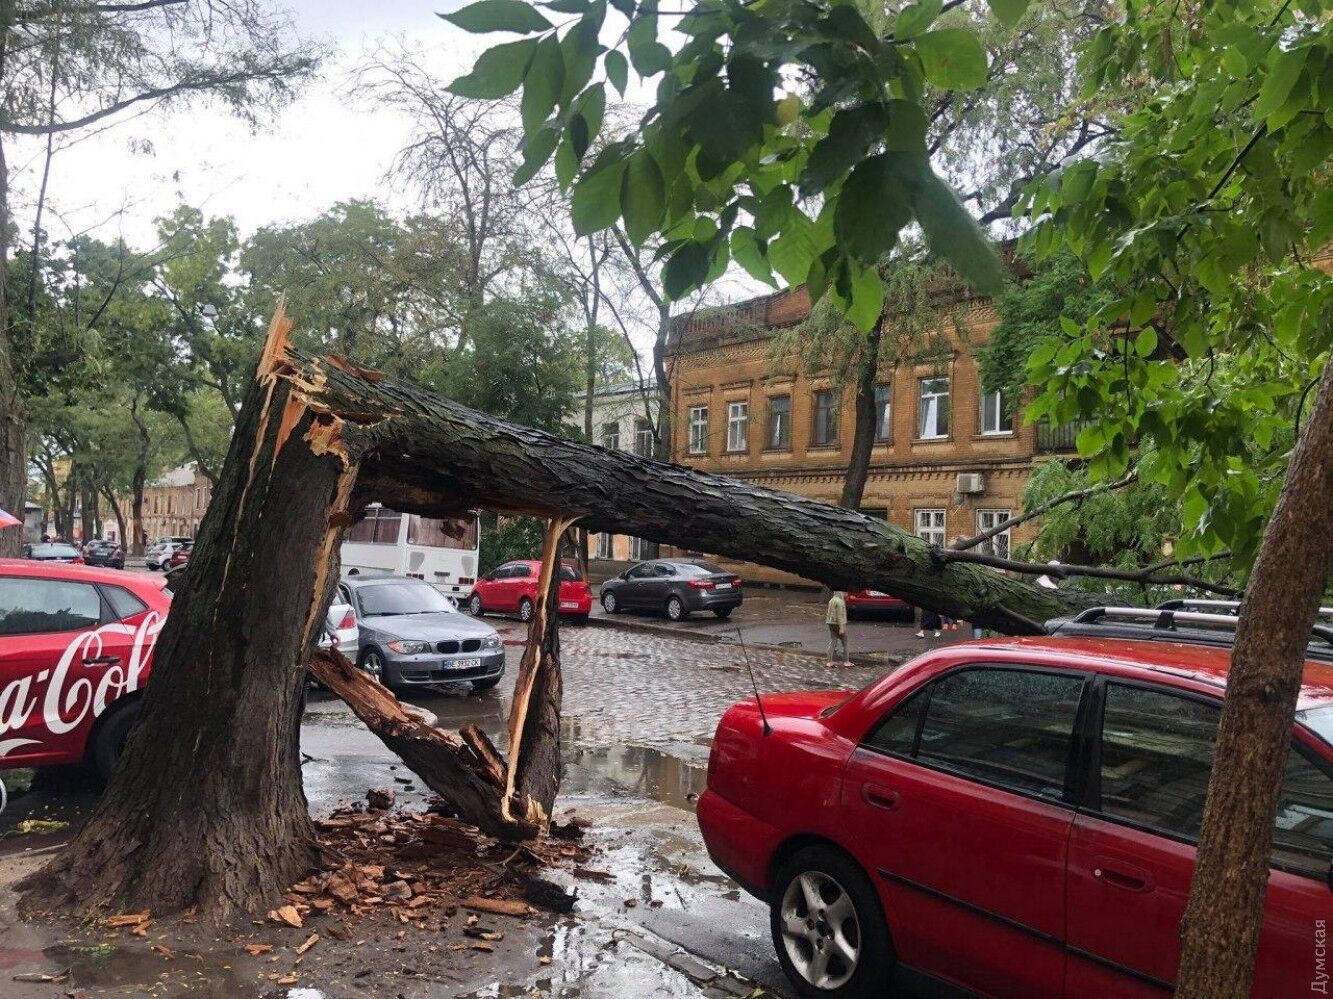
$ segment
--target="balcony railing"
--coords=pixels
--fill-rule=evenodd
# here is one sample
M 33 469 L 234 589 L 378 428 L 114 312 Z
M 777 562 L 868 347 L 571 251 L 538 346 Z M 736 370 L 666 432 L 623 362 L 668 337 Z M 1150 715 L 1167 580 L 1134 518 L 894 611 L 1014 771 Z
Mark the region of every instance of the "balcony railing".
M 1071 452 L 1076 450 L 1076 440 L 1079 433 L 1089 424 L 1084 420 L 1056 426 L 1045 421 L 1041 421 L 1037 427 L 1037 451 L 1045 453 Z

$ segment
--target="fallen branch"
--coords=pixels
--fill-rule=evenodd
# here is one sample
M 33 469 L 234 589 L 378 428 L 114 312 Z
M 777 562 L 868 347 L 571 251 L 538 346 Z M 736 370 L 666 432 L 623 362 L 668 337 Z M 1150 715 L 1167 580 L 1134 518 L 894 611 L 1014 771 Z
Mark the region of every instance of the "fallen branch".
M 1057 563 L 1029 563 L 981 553 L 944 548 L 936 550 L 938 559 L 942 564 L 959 563 L 981 565 L 1028 575 L 1042 575 L 1063 579 L 1082 576 L 1148 585 L 1182 585 L 1228 597 L 1239 598 L 1243 591 L 1237 588 L 1183 574 L 1159 575 L 1170 568 L 1205 563 L 1232 557 L 1229 551 L 1207 556 L 1193 556 L 1180 560 L 1168 559 L 1137 569 L 1118 569 L 1106 567 Z
M 1134 468 L 1121 478 L 1111 482 L 1103 483 L 1066 493 L 1056 497 L 1020 514 L 1010 517 L 971 537 L 958 539 L 949 546 L 949 550 L 965 550 L 973 548 L 1021 524 L 1041 516 L 1062 505 L 1069 503 L 1079 504 L 1090 497 L 1123 488 L 1138 480 L 1138 469 Z

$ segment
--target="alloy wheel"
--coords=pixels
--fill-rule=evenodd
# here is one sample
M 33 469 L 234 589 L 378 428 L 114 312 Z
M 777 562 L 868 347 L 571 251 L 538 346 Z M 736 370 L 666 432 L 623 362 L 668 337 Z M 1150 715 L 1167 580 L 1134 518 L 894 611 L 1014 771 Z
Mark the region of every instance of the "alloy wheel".
M 684 607 L 682 602 L 679 597 L 672 596 L 667 603 L 667 614 L 670 620 L 675 621 L 680 621 L 684 615 Z
M 604 609 L 608 614 L 613 614 L 617 612 L 617 601 L 614 593 L 607 592 L 602 595 L 601 601 Z
M 383 662 L 378 652 L 372 651 L 367 653 L 363 662 L 363 669 L 375 679 L 382 682 L 383 674 Z
M 533 616 L 534 610 L 532 602 L 525 598 L 519 603 L 519 619 L 525 623 L 530 622 Z
M 855 973 L 861 954 L 861 929 L 855 906 L 849 894 L 836 880 L 820 871 L 804 871 L 789 882 L 781 903 L 780 922 L 783 944 L 792 965 L 805 981 L 816 989 L 832 991 L 846 984 Z
M 481 600 L 478 594 L 473 594 L 470 599 L 469 604 L 469 611 L 473 616 L 480 617 L 484 614 Z

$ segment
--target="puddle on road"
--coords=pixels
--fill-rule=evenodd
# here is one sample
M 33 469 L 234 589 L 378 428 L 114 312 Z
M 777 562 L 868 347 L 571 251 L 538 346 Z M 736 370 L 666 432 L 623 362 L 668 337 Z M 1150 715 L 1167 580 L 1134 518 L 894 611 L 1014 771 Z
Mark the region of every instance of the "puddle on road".
M 561 785 L 562 797 L 619 792 L 646 798 L 692 812 L 695 800 L 706 784 L 706 767 L 651 747 L 623 745 L 590 749 L 567 749 L 564 754 L 567 770 Z
M 235 952 L 222 953 L 177 951 L 169 967 L 165 966 L 162 955 L 149 950 L 134 950 L 108 943 L 91 945 L 60 944 L 46 948 L 42 953 L 54 968 L 68 971 L 67 985 L 73 995 L 83 988 L 130 995 L 188 995 L 202 999 L 225 999 L 258 994 L 253 976 L 244 977 L 233 968 L 238 959 Z

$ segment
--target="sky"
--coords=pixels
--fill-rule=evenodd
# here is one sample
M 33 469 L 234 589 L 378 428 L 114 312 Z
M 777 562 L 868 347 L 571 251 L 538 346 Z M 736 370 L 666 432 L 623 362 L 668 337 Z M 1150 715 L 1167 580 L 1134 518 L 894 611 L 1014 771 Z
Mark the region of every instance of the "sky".
M 346 93 L 352 69 L 378 44 L 402 42 L 431 50 L 430 66 L 446 81 L 467 70 L 483 43 L 442 21 L 435 13 L 462 6 L 461 0 L 285 0 L 300 33 L 336 46 L 336 55 L 295 103 L 256 131 L 221 108 L 201 103 L 181 111 L 121 119 L 118 126 L 60 149 L 53 161 L 49 186 L 50 236 L 57 240 L 92 226 L 103 239 L 122 233 L 135 245 L 148 245 L 153 238 L 153 219 L 169 212 L 181 200 L 203 208 L 208 215 L 233 215 L 246 235 L 265 224 L 296 220 L 317 214 L 339 199 L 375 197 L 396 208 L 411 207 L 411 197 L 385 178 L 394 155 L 407 139 L 408 125 L 401 117 L 354 103 Z M 16 185 L 32 201 L 41 164 L 41 145 L 31 140 L 17 145 L 9 160 L 19 174 Z M 22 192 L 14 208 L 23 212 Z

